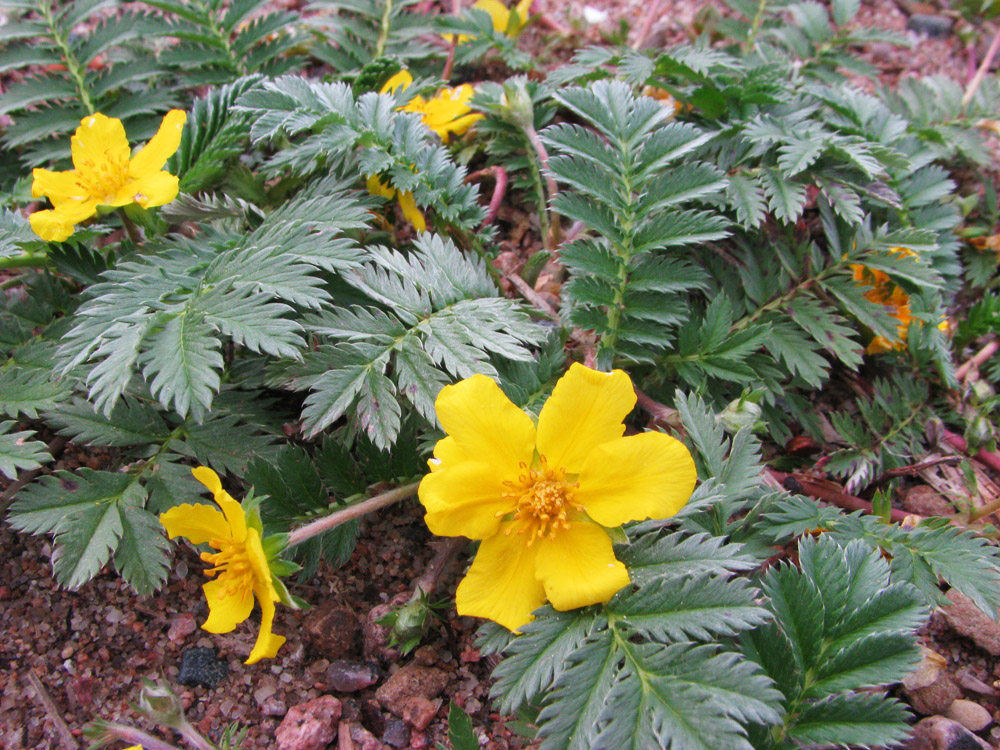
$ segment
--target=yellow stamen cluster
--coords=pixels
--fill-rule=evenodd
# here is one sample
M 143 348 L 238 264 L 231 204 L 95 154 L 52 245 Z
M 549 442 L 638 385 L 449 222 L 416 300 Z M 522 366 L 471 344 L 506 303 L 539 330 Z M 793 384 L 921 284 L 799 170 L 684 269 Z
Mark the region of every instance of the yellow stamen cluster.
M 509 534 L 516 529 L 518 534 L 530 534 L 526 546 L 531 547 L 535 540 L 541 538 L 554 539 L 560 529 L 569 529 L 568 512 L 573 509 L 583 511 L 583 506 L 574 501 L 574 491 L 580 484 L 566 482 L 564 468 L 553 469 L 549 467 L 545 456 L 540 456 L 538 469 L 530 468 L 522 461 L 519 465 L 524 472 L 520 474 L 517 481 L 505 480 L 504 485 L 510 487 L 512 491 L 503 493 L 502 497 L 512 499 L 517 503 L 513 518 L 516 523 L 504 533 Z
M 208 545 L 220 551 L 216 553 L 203 552 L 200 556 L 202 560 L 213 565 L 211 569 L 204 571 L 207 576 L 213 576 L 219 573 L 219 579 L 226 582 L 226 595 L 241 598 L 243 593 L 252 589 L 254 576 L 248 553 L 244 544 L 225 539 L 211 539 Z

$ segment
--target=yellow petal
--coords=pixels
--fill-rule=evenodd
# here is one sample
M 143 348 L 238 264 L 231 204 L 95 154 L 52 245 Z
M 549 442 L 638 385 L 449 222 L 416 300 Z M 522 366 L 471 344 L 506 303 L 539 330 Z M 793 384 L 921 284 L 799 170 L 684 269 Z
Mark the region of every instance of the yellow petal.
M 498 0 L 477 0 L 471 7 L 487 12 L 492 19 L 494 30 L 501 33 L 506 32 L 510 17 L 510 12 L 506 6 Z
M 537 446 L 540 454 L 546 456 L 549 466 L 564 469 L 571 475 L 580 472 L 589 453 L 598 445 L 621 437 L 625 431 L 623 421 L 637 400 L 629 377 L 621 369 L 606 374 L 575 363 L 556 384 L 551 396 L 543 407 L 539 417 Z
M 60 211 L 54 210 L 41 210 L 33 213 L 28 217 L 32 230 L 42 239 L 49 242 L 61 242 L 67 239 L 73 234 L 75 222 Z
M 242 542 L 246 539 L 247 530 L 245 514 L 239 502 L 234 499 L 223 488 L 219 477 L 216 472 L 207 467 L 202 466 L 192 469 L 192 473 L 195 479 L 201 483 L 212 492 L 214 500 L 221 507 L 229 526 L 231 538 L 237 542 Z
M 89 197 L 85 189 L 80 186 L 75 171 L 55 171 L 39 168 L 33 169 L 32 198 L 38 198 L 44 196 L 49 198 L 53 205 L 57 206 L 61 203 L 70 200 L 84 201 Z
M 534 0 L 520 0 L 514 9 L 518 15 L 517 33 L 525 26 L 530 15 L 530 11 L 533 1 Z
M 507 536 L 502 532 L 483 541 L 467 574 L 456 589 L 456 609 L 459 614 L 487 618 L 515 631 L 532 620 L 531 612 L 543 604 L 545 598 L 542 586 L 535 576 L 537 546 L 529 548 L 525 544 L 525 537 L 520 535 Z
M 259 532 L 253 528 L 248 528 L 246 548 L 254 579 L 254 593 L 261 607 L 262 614 L 261 627 L 254 647 L 245 664 L 253 664 L 263 658 L 273 658 L 282 644 L 287 640 L 284 636 L 273 634 L 272 627 L 275 611 L 274 604 L 279 598 L 272 582 L 270 569 Z
M 502 483 L 509 475 L 499 475 L 490 464 L 473 461 L 466 461 L 428 474 L 421 481 L 417 496 L 426 509 L 425 522 L 432 533 L 441 536 L 464 536 L 474 539 L 483 539 L 495 535 L 500 527 L 500 517 L 516 508 L 514 499 L 502 497 L 507 489 Z
M 426 231 L 426 221 L 424 216 L 417 206 L 411 191 L 400 191 L 398 197 L 398 201 L 405 218 L 412 224 L 417 231 L 422 232 Z
M 246 620 L 252 611 L 254 598 L 252 587 L 239 588 L 235 591 L 229 591 L 232 582 L 225 577 L 207 582 L 202 586 L 210 610 L 208 618 L 201 627 L 208 632 L 219 634 L 231 632 L 240 623 Z
M 272 628 L 275 611 L 274 603 L 265 599 L 260 599 L 262 615 L 260 630 L 254 646 L 248 658 L 244 663 L 248 665 L 253 664 L 264 658 L 274 658 L 280 648 L 287 640 L 284 636 L 272 633 Z
M 107 117 L 100 112 L 82 119 L 71 141 L 71 151 L 74 166 L 77 172 L 89 173 L 95 170 L 107 170 L 107 174 L 116 175 L 125 172 L 129 162 L 130 150 L 123 125 L 119 119 Z
M 170 509 L 159 516 L 160 521 L 171 539 L 178 537 L 184 537 L 194 544 L 206 543 L 213 539 L 229 539 L 231 535 L 230 527 L 224 515 L 215 507 L 205 504 L 182 504 Z
M 469 460 L 469 458 L 460 447 L 453 437 L 445 437 L 436 443 L 433 454 L 433 458 L 428 460 L 428 467 L 431 472 L 439 471 L 459 464 L 464 461 Z
M 412 84 L 413 78 L 409 71 L 403 69 L 398 72 L 388 79 L 384 85 L 380 88 L 380 93 L 397 93 L 398 88 L 404 90 Z
M 472 113 L 456 119 L 452 121 L 447 125 L 446 132 L 458 135 L 464 134 L 474 123 L 483 118 L 483 115 L 478 113 Z M 446 143 L 448 139 L 442 136 Z
M 391 199 L 395 196 L 396 190 L 392 187 L 387 185 L 376 175 L 369 175 L 366 180 L 366 188 L 370 194 L 381 196 L 387 199 Z
M 629 583 L 628 573 L 624 565 L 614 557 L 611 540 L 602 527 L 588 521 L 570 523 L 570 529 L 562 529 L 551 539 L 546 538 L 540 541 L 536 564 L 536 574 L 543 584 L 545 593 L 552 606 L 558 610 L 567 610 L 607 601 L 621 588 Z
M 535 428 L 530 418 L 510 401 L 496 383 L 486 375 L 475 375 L 441 389 L 435 403 L 437 416 L 446 433 L 455 439 L 457 447 L 474 461 L 488 464 L 495 472 L 499 481 L 516 477 L 522 462 L 530 465 L 534 453 Z
M 165 115 L 156 134 L 131 160 L 129 166 L 129 175 L 135 179 L 162 170 L 168 158 L 175 153 L 179 146 L 183 130 L 187 117 L 186 112 L 178 109 L 172 109 Z M 174 198 L 168 200 L 152 205 L 161 205 Z
M 615 527 L 627 521 L 651 518 L 664 518 L 674 515 L 689 500 L 697 478 L 696 467 L 689 451 L 683 443 L 664 433 L 649 432 L 617 439 L 600 445 L 591 452 L 578 478 L 579 487 L 575 494 L 576 501 L 582 504 L 591 518 L 606 527 Z
M 179 191 L 179 178 L 165 171 L 154 171 L 136 179 L 130 180 L 117 192 L 115 205 L 125 205 L 135 202 L 145 208 L 160 206 L 167 204 L 175 199 Z M 124 202 L 118 203 L 118 199 Z

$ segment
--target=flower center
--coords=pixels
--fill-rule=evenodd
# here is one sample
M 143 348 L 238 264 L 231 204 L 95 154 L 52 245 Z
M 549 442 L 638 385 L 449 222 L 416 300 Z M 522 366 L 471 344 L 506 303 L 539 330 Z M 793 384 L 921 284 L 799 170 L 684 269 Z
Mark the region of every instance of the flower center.
M 508 535 L 515 530 L 520 534 L 529 534 L 527 546 L 531 546 L 537 538 L 554 539 L 559 530 L 569 528 L 568 513 L 572 510 L 583 511 L 583 506 L 573 500 L 579 484 L 567 482 L 565 468 L 549 468 L 545 455 L 539 458 L 539 469 L 530 468 L 523 462 L 519 464 L 523 472 L 516 481 L 505 481 L 504 485 L 509 487 L 511 491 L 502 493 L 502 497 L 513 499 L 517 505 L 513 517 L 515 523 L 504 533 Z
M 245 592 L 253 588 L 253 571 L 245 545 L 226 539 L 211 539 L 209 545 L 220 551 L 216 553 L 202 553 L 200 557 L 204 561 L 210 563 L 214 566 L 204 572 L 209 576 L 219 575 L 219 579 L 226 582 L 225 592 L 227 596 L 233 596 L 242 597 Z
M 128 156 L 117 155 L 108 149 L 96 159 L 82 157 L 82 164 L 75 170 L 77 184 L 90 196 L 97 199 L 104 204 L 111 204 L 118 190 L 127 182 L 129 162 Z

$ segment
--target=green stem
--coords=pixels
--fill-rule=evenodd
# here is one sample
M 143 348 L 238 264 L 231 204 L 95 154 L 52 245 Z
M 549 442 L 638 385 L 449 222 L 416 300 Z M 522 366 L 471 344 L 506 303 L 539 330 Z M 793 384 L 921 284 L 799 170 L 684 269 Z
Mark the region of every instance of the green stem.
M 52 38 L 62 54 L 69 75 L 77 91 L 78 96 L 88 114 L 94 114 L 95 110 L 85 79 L 85 68 L 80 62 L 70 47 L 68 36 L 63 34 L 60 26 L 58 25 L 50 2 L 46 1 L 40 3 L 39 12 L 49 29 Z
M 391 16 L 393 5 L 393 0 L 385 0 L 385 3 L 381 20 L 380 31 L 375 50 L 374 58 L 381 57 L 384 53 L 385 48 L 390 34 L 391 26 Z
M 206 24 L 225 52 L 229 60 L 229 64 L 232 69 L 245 75 L 249 72 L 236 55 L 230 40 L 230 35 L 219 26 L 213 13 L 202 1 L 198 3 L 199 8 L 203 13 Z
M 143 244 L 142 236 L 138 228 L 128 215 L 123 207 L 118 209 L 123 225 L 131 241 L 137 248 L 141 248 Z
M 419 482 L 415 482 L 375 496 L 337 511 L 329 515 L 311 522 L 291 532 L 288 538 L 287 547 L 294 546 L 356 518 L 378 509 L 392 504 L 415 495 L 419 486 Z
M 0 258 L 0 271 L 12 269 L 29 268 L 46 268 L 48 261 L 47 255 L 39 254 L 22 254 L 24 255 L 6 257 Z
M 743 47 L 744 52 L 749 51 L 752 47 L 763 21 L 764 14 L 767 7 L 767 0 L 759 0 L 757 9 L 754 17 L 751 22 L 751 28 Z

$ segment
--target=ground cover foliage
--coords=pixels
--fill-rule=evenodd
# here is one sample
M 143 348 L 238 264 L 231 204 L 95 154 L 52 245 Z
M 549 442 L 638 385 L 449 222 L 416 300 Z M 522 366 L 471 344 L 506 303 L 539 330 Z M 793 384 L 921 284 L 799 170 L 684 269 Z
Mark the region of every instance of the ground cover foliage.
M 440 432 L 433 403 L 441 387 L 480 372 L 497 380 L 513 402 L 534 414 L 574 357 L 600 369 L 624 368 L 644 397 L 630 424 L 640 429 L 652 413 L 687 442 L 701 481 L 675 518 L 629 523 L 615 546 L 633 581 L 605 604 L 561 612 L 544 606 L 519 635 L 488 622 L 479 634 L 482 653 L 500 655 L 492 697 L 547 748 L 773 749 L 820 745 L 881 747 L 906 737 L 908 711 L 885 691 L 919 660 L 915 633 L 952 586 L 995 617 L 1000 598 L 996 532 L 962 505 L 956 518 L 893 523 L 881 493 L 874 514 L 849 513 L 764 481 L 769 468 L 802 469 L 808 461 L 777 449 L 796 436 L 821 447 L 825 472 L 862 498 L 902 482 L 892 471 L 917 463 L 936 446 L 927 423 L 937 418 L 975 450 L 992 446 L 998 367 L 987 367 L 974 394 L 956 376 L 956 365 L 1000 329 L 995 253 L 998 216 L 986 142 L 1000 115 L 1000 85 L 990 76 L 964 101 L 962 86 L 943 78 L 908 79 L 894 89 L 862 88 L 845 74 L 871 75 L 853 51 L 863 42 L 904 40 L 853 25 L 857 2 L 734 3 L 711 38 L 663 50 L 586 47 L 568 64 L 526 78 L 532 59 L 518 46 L 519 18 L 500 28 L 481 7 L 450 17 L 423 15 L 414 2 L 318 0 L 303 18 L 260 2 L 17 2 L 13 21 L 0 28 L 0 71 L 27 71 L 2 96 L 0 242 L 0 471 L 11 481 L 48 467 L 56 434 L 103 457 L 95 468 L 43 473 L 20 490 L 5 517 L 16 530 L 54 537 L 53 574 L 62 585 L 78 588 L 110 563 L 141 597 L 164 585 L 171 551 L 156 514 L 204 499 L 189 467 L 210 466 L 240 495 L 253 488 L 265 533 L 281 534 L 367 497 L 370 487 L 416 481 Z M 44 242 L 28 224 L 32 167 L 68 168 L 72 131 L 97 111 L 122 120 L 132 145 L 147 141 L 171 107 L 188 112 L 180 145 L 164 168 L 179 178 L 178 198 L 162 208 L 101 211 L 63 242 Z M 543 310 L 507 293 L 493 261 L 504 237 L 483 176 L 508 203 L 526 209 L 538 241 L 521 274 L 531 287 L 543 269 L 560 302 Z M 446 64 L 452 84 L 477 82 L 471 110 L 483 115 L 467 133 L 445 141 L 405 104 L 437 91 Z M 349 559 L 358 526 L 352 520 L 295 548 L 302 577 Z M 410 87 L 382 90 L 402 67 L 416 79 Z M 414 210 L 428 231 L 413 231 Z

